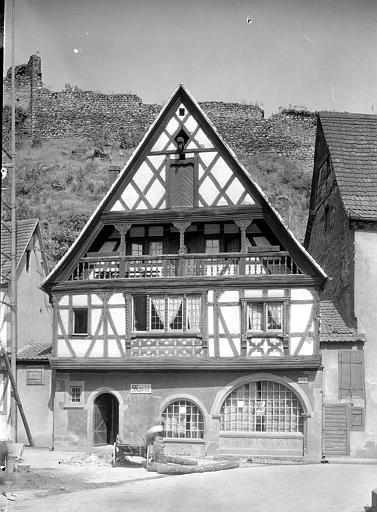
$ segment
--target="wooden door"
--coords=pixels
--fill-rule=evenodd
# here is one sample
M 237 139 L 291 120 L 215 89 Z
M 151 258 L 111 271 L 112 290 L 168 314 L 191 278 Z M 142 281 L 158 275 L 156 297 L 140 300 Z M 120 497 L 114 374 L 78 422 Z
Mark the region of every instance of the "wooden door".
M 349 455 L 349 412 L 348 404 L 325 404 L 324 409 L 324 455 L 329 456 L 334 456 Z
M 118 403 L 115 397 L 108 392 L 97 397 L 94 403 L 94 437 L 93 441 L 95 445 L 107 444 L 111 444 L 115 442 L 116 435 L 118 434 L 118 417 L 119 413 L 118 408 Z

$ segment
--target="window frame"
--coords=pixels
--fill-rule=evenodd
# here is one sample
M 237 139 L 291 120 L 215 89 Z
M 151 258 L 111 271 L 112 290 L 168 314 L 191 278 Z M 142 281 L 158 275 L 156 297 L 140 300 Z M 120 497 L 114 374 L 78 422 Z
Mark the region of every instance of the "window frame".
M 84 407 L 84 397 L 85 385 L 85 381 L 68 381 L 66 385 L 65 394 L 65 399 L 64 408 L 73 408 L 75 409 Z M 80 400 L 79 402 L 75 401 L 74 403 L 72 400 L 71 388 L 80 388 Z
M 246 314 L 245 325 L 247 336 L 258 336 L 262 335 L 267 336 L 276 336 L 280 335 L 283 336 L 287 335 L 288 321 L 288 316 L 289 300 L 281 298 L 269 297 L 260 297 L 256 298 L 249 298 L 245 299 L 246 305 L 245 310 Z M 249 307 L 256 304 L 262 305 L 262 330 L 257 330 L 249 329 Z M 268 329 L 268 306 L 273 304 L 281 306 L 281 329 Z
M 304 408 L 298 395 L 286 385 L 273 379 L 260 379 L 235 386 L 223 399 L 220 409 L 220 432 L 240 432 L 251 434 L 260 433 L 266 435 L 280 433 L 291 435 L 299 434 L 304 435 Z
M 146 330 L 136 330 L 135 325 L 135 320 L 134 299 L 136 295 L 132 297 L 132 333 L 139 334 L 147 333 L 159 335 L 160 334 L 170 334 L 178 333 L 197 334 L 201 332 L 203 324 L 203 298 L 202 294 L 159 294 L 153 295 L 147 294 L 143 296 L 146 298 Z M 171 329 L 169 322 L 168 324 L 169 302 L 177 298 L 181 298 L 182 302 L 177 313 L 178 315 L 180 308 L 182 311 L 182 328 Z M 152 315 L 153 299 L 159 299 L 159 298 L 164 300 L 164 321 L 163 328 L 161 329 L 152 328 Z M 199 314 L 198 327 L 197 329 L 189 328 L 188 306 L 187 308 L 188 299 L 195 299 L 198 301 L 197 313 Z M 175 317 L 171 323 L 173 323 L 176 317 Z
M 187 442 L 193 442 L 204 441 L 205 437 L 205 416 L 199 406 L 193 401 L 186 398 L 175 399 L 167 404 L 161 412 L 161 416 L 164 420 L 164 429 L 163 433 L 164 437 L 164 441 Z M 174 413 L 178 417 L 185 415 L 185 417 L 183 421 L 178 420 L 177 424 L 170 421 L 175 418 Z M 181 426 L 187 427 L 188 423 L 191 427 L 189 429 L 185 428 L 180 431 L 184 434 L 183 436 L 173 435 L 178 433 Z M 173 426 L 167 432 L 166 425 L 170 423 Z M 196 432 L 197 436 L 187 435 L 188 431 L 191 434 Z M 185 406 L 186 411 L 184 413 L 179 410 Z M 195 416 L 196 421 L 193 421 L 192 416 Z M 169 431 L 172 435 L 166 435 Z M 190 418 L 189 422 L 187 420 L 188 415 Z M 189 407 L 189 414 L 187 411 L 187 407 Z M 192 425 L 197 428 L 192 429 Z M 178 408 L 177 412 L 173 409 Z M 168 410 L 174 408 L 170 411 Z
M 90 329 L 90 308 L 85 306 L 72 306 L 72 313 L 71 328 L 71 332 L 70 334 L 75 337 L 86 337 L 90 335 L 91 334 Z M 78 310 L 86 310 L 86 332 L 77 332 L 75 331 L 76 323 L 75 312 Z

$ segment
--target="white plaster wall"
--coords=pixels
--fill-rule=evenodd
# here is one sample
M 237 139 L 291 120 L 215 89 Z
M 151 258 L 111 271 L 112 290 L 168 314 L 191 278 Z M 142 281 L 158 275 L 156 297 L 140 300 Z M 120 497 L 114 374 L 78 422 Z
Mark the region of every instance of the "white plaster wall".
M 355 246 L 354 307 L 358 330 L 366 335 L 366 342 L 364 346 L 365 368 L 366 417 L 366 427 L 358 452 L 360 456 L 364 455 L 377 457 L 377 232 L 357 230 L 355 234 Z

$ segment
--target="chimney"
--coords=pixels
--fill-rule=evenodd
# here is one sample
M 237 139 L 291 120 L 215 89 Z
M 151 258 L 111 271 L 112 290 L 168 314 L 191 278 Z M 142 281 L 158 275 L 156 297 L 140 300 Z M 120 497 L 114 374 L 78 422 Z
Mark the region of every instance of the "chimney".
M 108 170 L 108 181 L 109 189 L 116 179 L 120 171 L 120 166 L 116 165 L 111 165 Z

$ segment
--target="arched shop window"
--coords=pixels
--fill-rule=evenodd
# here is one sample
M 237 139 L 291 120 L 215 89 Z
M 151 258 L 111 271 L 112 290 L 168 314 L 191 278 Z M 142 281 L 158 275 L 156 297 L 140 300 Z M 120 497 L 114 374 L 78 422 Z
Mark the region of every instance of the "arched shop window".
M 302 409 L 301 405 L 296 395 L 286 387 L 276 382 L 275 381 L 261 381 L 251 382 L 235 389 L 227 396 L 221 408 L 220 429 L 224 431 L 265 432 L 303 432 Z
M 164 429 L 164 435 L 166 438 L 187 439 L 202 439 L 204 436 L 204 425 L 203 416 L 199 408 L 193 403 L 189 401 L 181 400 L 170 403 L 163 411 L 162 416 L 165 422 Z

